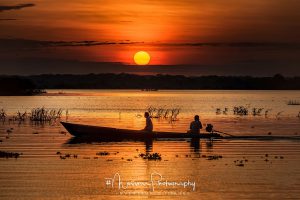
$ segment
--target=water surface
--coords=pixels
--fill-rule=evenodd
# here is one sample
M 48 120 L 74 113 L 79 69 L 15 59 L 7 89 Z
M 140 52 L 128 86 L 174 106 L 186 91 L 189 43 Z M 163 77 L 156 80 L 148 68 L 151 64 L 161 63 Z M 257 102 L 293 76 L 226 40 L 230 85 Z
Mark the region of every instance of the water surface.
M 70 136 L 58 122 L 37 124 L 28 121 L 20 123 L 11 121 L 6 121 L 0 125 L 0 150 L 24 153 L 17 159 L 11 159 L 0 158 L 0 199 L 144 199 L 149 198 L 162 199 L 297 199 L 300 195 L 300 172 L 299 168 L 300 160 L 300 146 L 299 140 L 216 140 L 212 142 L 204 140 L 198 141 L 182 140 L 143 142 L 126 141 L 120 142 L 89 142 L 72 140 Z M 144 120 L 141 116 L 148 106 L 170 108 L 176 107 L 181 109 L 177 121 L 171 122 L 167 119 L 153 119 L 155 130 L 185 132 L 195 113 L 199 114 L 203 123 L 213 123 L 216 129 L 236 135 L 275 135 L 297 136 L 300 129 L 298 114 L 300 106 L 287 106 L 288 99 L 300 100 L 300 91 L 166 91 L 146 92 L 131 90 L 51 90 L 49 96 L 19 97 L 0 97 L 0 108 L 4 108 L 10 115 L 18 111 L 29 111 L 35 107 L 61 108 L 69 111 L 68 121 L 105 126 L 120 127 L 132 129 L 142 129 L 144 125 Z M 154 193 L 151 188 L 138 186 L 120 190 L 105 185 L 105 179 L 113 177 L 115 173 L 119 173 L 123 182 L 132 181 L 149 181 L 152 173 L 160 173 L 166 180 L 181 182 L 189 180 L 196 183 L 195 192 L 191 188 L 173 187 L 156 187 Z M 231 107 L 240 105 L 267 109 L 271 109 L 268 115 L 254 116 L 237 116 L 232 114 Z M 162 161 L 150 161 L 140 158 L 139 153 L 157 152 L 162 155 Z M 215 110 L 220 107 L 223 112 L 225 107 L 229 108 L 228 113 L 217 115 Z M 61 159 L 57 152 L 64 154 L 72 154 L 71 158 Z M 219 160 L 208 160 L 207 158 L 214 155 L 222 155 Z M 110 154 L 102 157 L 95 153 L 106 151 Z M 237 166 L 242 159 L 244 166 Z M 64 112 L 61 120 L 67 120 Z M 12 133 L 5 132 L 12 127 Z M 74 153 L 79 158 L 73 158 Z

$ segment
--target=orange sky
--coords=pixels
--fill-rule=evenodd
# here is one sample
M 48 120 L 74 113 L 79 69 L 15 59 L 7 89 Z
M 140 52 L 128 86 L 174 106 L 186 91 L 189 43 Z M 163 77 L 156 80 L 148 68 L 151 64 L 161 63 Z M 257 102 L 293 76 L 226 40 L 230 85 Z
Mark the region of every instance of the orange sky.
M 126 0 L 122 1 L 104 0 L 74 0 L 70 1 L 50 0 L 1 0 L 0 5 L 0 39 L 20 39 L 50 41 L 83 41 L 90 40 L 102 42 L 139 42 L 143 44 L 113 44 L 107 45 L 46 48 L 40 49 L 33 54 L 26 52 L 19 53 L 28 57 L 35 55 L 43 57 L 52 57 L 93 61 L 114 62 L 120 62 L 133 65 L 132 56 L 136 51 L 142 50 L 147 51 L 152 55 L 151 64 L 155 65 L 182 64 L 215 64 L 221 62 L 238 62 L 256 57 L 255 53 L 260 57 L 261 50 L 254 49 L 249 50 L 247 45 L 232 49 L 228 52 L 226 45 L 217 48 L 211 47 L 194 46 L 193 43 L 223 43 L 227 44 L 236 43 L 300 43 L 300 1 L 296 0 L 184 0 Z M 280 49 L 276 52 L 267 50 L 264 54 L 264 60 L 270 60 L 278 54 L 287 55 L 290 50 Z M 15 6 L 29 3 L 34 5 L 19 8 L 13 8 Z M 239 48 L 244 48 L 241 54 L 235 56 L 242 50 Z M 235 61 L 234 57 L 241 58 Z
M 299 30 L 299 24 L 298 20 L 300 16 L 299 8 L 300 4 L 298 0 L 217 0 L 166 0 L 162 1 L 154 0 L 126 0 L 122 1 L 102 0 L 75 0 L 69 1 L 47 0 L 34 0 L 28 2 L 35 4 L 35 6 L 17 10 L 1 11 L 0 18 L 14 18 L 19 19 L 13 22 L 9 21 L 1 21 L 2 30 L 0 34 L 1 38 L 6 36 L 47 40 L 126 40 L 150 42 L 163 41 L 167 41 L 180 42 L 184 41 L 215 42 L 256 41 L 254 42 L 265 41 L 298 40 Z M 15 5 L 25 3 L 29 3 L 26 1 L 2 0 L 0 5 Z

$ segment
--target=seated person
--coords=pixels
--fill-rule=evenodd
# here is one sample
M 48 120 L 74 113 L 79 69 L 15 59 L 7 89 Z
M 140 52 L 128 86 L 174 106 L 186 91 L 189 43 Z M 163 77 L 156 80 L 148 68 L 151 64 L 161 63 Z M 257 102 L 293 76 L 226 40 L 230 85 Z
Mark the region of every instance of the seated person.
M 146 125 L 144 129 L 143 130 L 148 132 L 152 132 L 153 130 L 153 126 L 150 116 L 148 112 L 145 112 L 144 116 L 146 119 Z
M 195 134 L 199 134 L 200 133 L 200 129 L 202 129 L 202 124 L 198 115 L 195 115 L 194 120 L 192 123 L 191 121 L 189 133 Z

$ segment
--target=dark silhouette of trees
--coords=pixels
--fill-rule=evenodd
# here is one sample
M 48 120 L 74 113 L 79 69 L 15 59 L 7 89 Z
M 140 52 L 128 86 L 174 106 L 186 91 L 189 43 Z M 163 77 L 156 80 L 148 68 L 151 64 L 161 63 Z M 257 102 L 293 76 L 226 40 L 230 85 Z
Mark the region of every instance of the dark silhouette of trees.
M 282 75 L 278 74 L 272 77 L 261 77 L 239 76 L 211 76 L 189 77 L 181 75 L 164 75 L 160 74 L 156 75 L 149 75 L 119 74 L 109 74 L 98 74 L 76 75 L 45 75 L 33 76 L 27 77 L 30 79 L 40 88 L 81 89 L 209 89 L 254 90 L 272 90 L 289 89 L 293 90 L 300 89 L 300 77 L 283 77 Z
M 236 90 L 300 90 L 300 77 L 285 77 L 279 74 L 272 77 L 261 77 L 239 76 L 212 76 L 188 77 L 181 75 L 164 75 L 160 74 L 156 75 L 149 75 L 119 74 L 114 74 L 108 73 L 106 74 L 67 75 L 53 75 L 49 74 L 45 75 L 39 75 L 22 77 L 18 76 L 4 76 L 0 77 L 0 85 L 1 83 L 0 95 L 29 95 L 38 94 L 43 92 L 37 88 L 50 89 L 193 89 L 205 89 Z
M 0 77 L 0 95 L 3 96 L 11 96 L 28 95 L 32 95 L 41 93 L 42 91 L 38 89 L 37 88 L 33 81 L 27 78 L 20 77 L 14 76 L 10 76 L 8 77 Z

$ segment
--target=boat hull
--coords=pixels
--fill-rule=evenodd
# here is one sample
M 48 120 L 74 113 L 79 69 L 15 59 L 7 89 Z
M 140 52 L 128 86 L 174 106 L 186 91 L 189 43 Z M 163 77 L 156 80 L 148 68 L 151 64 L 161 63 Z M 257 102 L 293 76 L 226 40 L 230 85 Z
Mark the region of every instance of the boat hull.
M 144 139 L 167 138 L 221 138 L 223 137 L 219 134 L 216 133 L 210 134 L 211 133 L 203 134 L 177 133 L 169 132 L 148 132 L 140 130 L 136 130 L 120 129 L 115 128 L 103 127 L 87 125 L 77 124 L 64 122 L 60 122 L 70 134 L 76 137 L 81 137 L 101 139 Z

